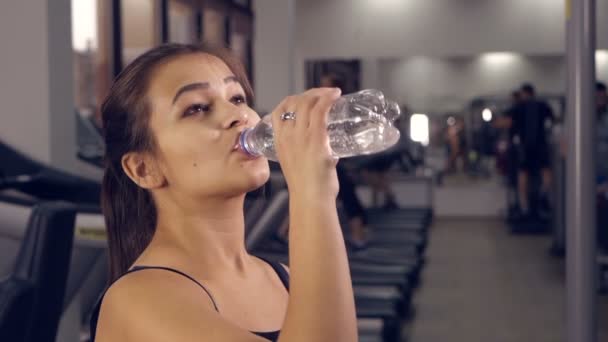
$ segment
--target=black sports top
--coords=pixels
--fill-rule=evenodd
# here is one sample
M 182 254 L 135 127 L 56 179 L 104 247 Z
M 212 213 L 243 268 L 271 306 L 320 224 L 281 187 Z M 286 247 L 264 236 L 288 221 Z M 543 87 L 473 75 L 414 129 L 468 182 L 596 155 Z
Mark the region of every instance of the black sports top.
M 219 310 L 211 293 L 200 283 L 192 277 L 178 270 L 172 268 L 159 266 L 135 266 L 120 277 L 123 277 L 128 274 L 148 269 L 159 269 L 175 273 L 187 278 L 197 284 L 208 296 L 211 300 L 216 311 L 219 313 Z M 90 322 L 91 342 L 95 342 L 96 330 L 100 312 L 101 304 L 107 290 L 106 288 L 94 308 Z M 277 274 L 284 286 L 289 292 L 289 275 L 286 270 L 281 264 L 263 259 L 262 259 L 270 265 Z M 274 331 L 270 332 L 251 332 L 254 334 L 269 340 L 269 341 L 276 342 L 278 338 L 280 331 Z

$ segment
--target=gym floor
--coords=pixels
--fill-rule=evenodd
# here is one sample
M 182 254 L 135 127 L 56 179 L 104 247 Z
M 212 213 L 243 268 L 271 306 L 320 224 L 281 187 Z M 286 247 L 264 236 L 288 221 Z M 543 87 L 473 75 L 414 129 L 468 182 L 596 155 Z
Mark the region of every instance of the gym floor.
M 410 342 L 465 342 L 477 341 L 510 342 L 532 341 L 539 342 L 556 342 L 565 341 L 565 305 L 564 301 L 565 281 L 564 260 L 549 256 L 550 237 L 546 235 L 511 235 L 503 221 L 499 219 L 438 218 L 432 226 L 427 256 L 427 264 L 423 272 L 421 285 L 414 297 L 416 313 L 412 323 L 404 333 Z M 608 296 L 601 296 L 599 300 L 599 341 L 608 341 Z

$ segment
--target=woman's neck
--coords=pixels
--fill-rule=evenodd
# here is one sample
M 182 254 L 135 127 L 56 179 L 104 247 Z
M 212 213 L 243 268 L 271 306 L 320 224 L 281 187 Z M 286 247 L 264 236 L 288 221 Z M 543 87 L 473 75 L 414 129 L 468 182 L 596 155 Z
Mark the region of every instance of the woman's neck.
M 243 210 L 244 196 L 236 198 L 205 201 L 203 205 L 199 203 L 195 206 L 163 205 L 158 214 L 156 233 L 150 246 L 162 249 L 169 259 L 179 262 L 187 262 L 209 270 L 220 270 L 234 272 L 242 272 L 251 261 L 244 244 L 244 215 Z

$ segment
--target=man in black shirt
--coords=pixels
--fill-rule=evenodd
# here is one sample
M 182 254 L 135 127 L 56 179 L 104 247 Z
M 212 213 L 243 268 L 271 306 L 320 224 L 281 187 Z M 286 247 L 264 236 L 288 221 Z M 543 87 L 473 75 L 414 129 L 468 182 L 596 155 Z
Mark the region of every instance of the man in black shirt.
M 530 84 L 524 84 L 521 88 L 521 102 L 512 108 L 508 114 L 510 118 L 510 134 L 518 155 L 518 193 L 520 208 L 524 214 L 529 210 L 528 192 L 529 177 L 532 172 L 540 172 L 542 182 L 541 193 L 541 203 L 544 209 L 548 209 L 548 193 L 550 189 L 552 178 L 550 166 L 550 148 L 546 133 L 547 125 L 553 122 L 554 118 L 553 112 L 547 103 L 536 98 L 534 87 Z

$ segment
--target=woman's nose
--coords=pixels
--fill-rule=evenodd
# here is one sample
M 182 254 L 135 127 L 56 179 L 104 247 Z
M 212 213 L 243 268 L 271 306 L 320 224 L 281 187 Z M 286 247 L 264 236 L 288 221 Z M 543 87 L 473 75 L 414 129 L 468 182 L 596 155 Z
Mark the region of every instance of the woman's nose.
M 249 122 L 249 118 L 247 112 L 241 108 L 235 106 L 230 109 L 230 113 L 226 119 L 224 127 L 227 129 L 245 125 Z

